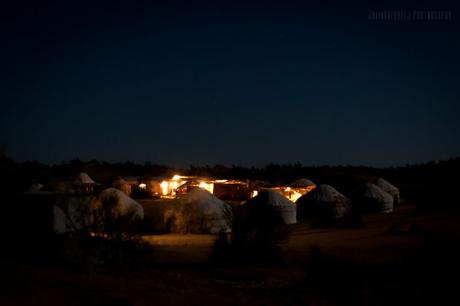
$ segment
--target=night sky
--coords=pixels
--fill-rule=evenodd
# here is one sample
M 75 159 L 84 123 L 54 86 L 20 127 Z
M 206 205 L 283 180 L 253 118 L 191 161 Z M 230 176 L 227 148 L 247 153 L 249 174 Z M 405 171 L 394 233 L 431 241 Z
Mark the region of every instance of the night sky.
M 300 162 L 306 165 L 369 165 L 378 166 L 401 165 L 460 156 L 460 33 L 458 4 L 416 1 L 403 5 L 392 5 L 384 2 L 369 4 L 342 1 L 324 4 L 314 1 L 252 2 L 218 1 L 197 5 L 169 1 L 164 4 L 130 1 L 38 1 L 34 4 L 19 1 L 2 8 L 1 15 L 0 145 L 6 154 L 20 161 L 31 160 L 54 163 L 73 158 L 161 163 L 176 166 L 211 164 L 263 165 L 269 162 L 284 163 Z M 450 21 L 377 21 L 368 19 L 369 9 L 447 9 L 453 13 Z

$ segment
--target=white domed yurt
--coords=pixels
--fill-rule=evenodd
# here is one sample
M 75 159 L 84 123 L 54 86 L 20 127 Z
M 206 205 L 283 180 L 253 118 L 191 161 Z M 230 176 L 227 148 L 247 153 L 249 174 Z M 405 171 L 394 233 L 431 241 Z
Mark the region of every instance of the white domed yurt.
M 269 213 L 273 213 L 273 216 L 279 218 L 280 221 L 285 224 L 296 224 L 296 205 L 291 201 L 284 196 L 279 192 L 275 190 L 262 190 L 258 195 L 251 199 L 246 202 L 243 206 L 244 213 L 249 219 L 253 218 L 257 218 L 259 216 L 265 216 Z
M 306 188 L 312 186 L 316 186 L 316 184 L 310 180 L 306 178 L 301 178 L 295 181 L 290 184 L 290 187 L 301 188 Z
M 77 177 L 74 182 L 74 187 L 76 192 L 79 193 L 91 193 L 94 191 L 94 187 L 96 183 L 89 175 L 83 172 L 77 176 Z
M 398 188 L 382 178 L 378 178 L 375 183 L 376 185 L 389 194 L 393 197 L 394 203 L 395 204 L 399 204 L 400 200 L 400 192 Z
M 358 206 L 357 208 L 362 212 L 373 212 L 388 213 L 393 211 L 393 197 L 389 194 L 376 185 L 371 183 L 367 183 L 363 189 L 358 194 L 356 203 Z
M 83 172 L 79 174 L 76 180 L 76 183 L 85 184 L 95 184 L 95 181 L 86 173 Z
M 350 204 L 350 200 L 331 186 L 323 184 L 318 186 L 310 192 L 302 196 L 296 201 L 297 207 L 297 218 L 300 219 L 336 219 L 344 217 L 350 213 L 351 209 Z
M 115 216 L 121 216 L 131 214 L 135 217 L 140 219 L 144 219 L 144 211 L 143 206 L 136 201 L 131 198 L 123 192 L 115 188 L 107 188 L 101 192 L 97 200 L 93 205 L 93 209 L 106 208 L 110 209 L 112 214 Z M 103 207 L 105 206 L 111 206 L 109 207 Z
M 207 233 L 214 234 L 231 232 L 232 228 L 232 218 L 233 220 L 232 208 L 226 203 L 216 197 L 207 190 L 200 188 L 195 188 L 183 196 L 179 201 L 179 207 L 174 216 L 174 225 L 170 230 L 177 232 L 198 233 Z

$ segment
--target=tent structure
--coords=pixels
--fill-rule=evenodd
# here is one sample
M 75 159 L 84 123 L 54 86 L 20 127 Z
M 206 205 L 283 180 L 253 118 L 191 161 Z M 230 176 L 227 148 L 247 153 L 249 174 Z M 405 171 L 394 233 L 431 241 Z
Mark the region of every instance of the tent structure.
M 350 213 L 351 209 L 350 204 L 350 200 L 331 186 L 323 184 L 318 186 L 309 193 L 305 194 L 296 201 L 297 207 L 297 213 L 298 219 L 317 219 L 315 218 L 326 220 L 342 218 Z
M 316 186 L 316 184 L 310 180 L 306 178 L 301 178 L 291 183 L 290 187 L 300 188 L 304 188 L 312 186 Z
M 269 215 L 273 217 L 279 218 L 280 221 L 285 224 L 296 224 L 296 205 L 291 201 L 284 196 L 278 191 L 273 190 L 262 190 L 258 195 L 251 199 L 246 202 L 243 206 L 243 213 L 250 223 L 252 218 L 257 218 L 260 216 L 265 216 Z
M 42 191 L 42 190 L 44 186 L 44 185 L 39 183 L 36 183 L 32 184 L 26 192 L 31 193 L 36 193 Z
M 361 191 L 357 193 L 355 204 L 357 205 L 357 209 L 362 212 L 373 212 L 388 213 L 393 211 L 393 203 L 394 205 L 393 197 L 389 194 L 376 185 L 371 183 L 367 183 Z
M 233 220 L 232 208 L 226 203 L 216 197 L 207 190 L 200 188 L 195 188 L 190 191 L 181 198 L 179 200 L 179 207 L 173 216 L 174 220 L 171 230 L 177 232 L 200 233 L 205 233 L 216 234 L 224 232 L 227 233 L 232 231 L 232 218 Z
M 96 182 L 93 180 L 91 178 L 87 173 L 81 172 L 77 177 L 74 182 L 74 189 L 77 193 L 81 193 L 85 194 L 93 193 Z
M 76 183 L 79 184 L 95 184 L 95 181 L 91 179 L 91 177 L 87 174 L 83 172 L 79 174 L 76 180 Z
M 53 227 L 55 233 L 61 233 L 75 232 L 89 227 L 91 222 L 99 218 L 100 213 L 104 211 L 103 215 L 117 217 L 132 214 L 131 218 L 144 219 L 144 212 L 143 207 L 120 190 L 113 188 L 108 188 L 101 192 L 97 199 L 91 195 L 74 195 L 60 199 L 54 206 L 54 222 Z
M 111 201 L 115 201 L 115 204 L 112 209 L 112 214 L 120 216 L 125 215 L 131 213 L 136 217 L 142 219 L 144 218 L 144 211 L 143 206 L 120 190 L 115 188 L 107 188 L 101 192 L 93 208 L 97 208 L 102 206 L 106 203 Z
M 375 183 L 375 184 L 383 190 L 392 196 L 394 201 L 394 204 L 399 204 L 400 200 L 400 193 L 399 189 L 384 179 L 382 178 L 378 178 Z
M 88 226 L 89 222 L 89 211 L 91 206 L 94 199 L 92 196 L 79 196 L 74 196 L 57 199 L 53 209 L 54 213 L 53 218 L 53 229 L 55 233 L 60 234 L 79 231 Z

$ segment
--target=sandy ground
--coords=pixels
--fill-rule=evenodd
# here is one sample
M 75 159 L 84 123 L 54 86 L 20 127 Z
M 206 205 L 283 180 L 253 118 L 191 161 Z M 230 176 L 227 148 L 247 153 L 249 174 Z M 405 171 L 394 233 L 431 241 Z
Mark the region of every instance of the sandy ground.
M 283 256 L 288 264 L 284 267 L 269 267 L 211 268 L 205 264 L 213 248 L 215 237 L 211 235 L 186 235 L 170 234 L 145 236 L 144 239 L 155 247 L 155 261 L 160 263 L 156 268 L 120 276 L 92 274 L 67 271 L 62 269 L 41 267 L 10 260 L 1 262 L 0 305 L 214 305 L 363 305 L 410 305 L 415 304 L 434 305 L 432 300 L 424 296 L 426 287 L 417 282 L 409 284 L 403 279 L 367 279 L 365 283 L 358 285 L 347 284 L 345 280 L 354 278 L 335 274 L 329 270 L 324 271 L 325 279 L 315 285 L 305 283 L 308 261 L 312 248 L 316 246 L 323 254 L 337 257 L 360 264 L 378 267 L 399 262 L 404 255 L 423 251 L 427 244 L 438 237 L 460 238 L 459 217 L 450 213 L 418 214 L 412 206 L 404 206 L 393 215 L 366 215 L 367 228 L 363 229 L 333 229 L 313 230 L 302 224 L 294 225 L 290 239 L 281 245 Z M 416 223 L 424 229 L 419 233 L 414 233 L 409 230 Z M 437 304 L 442 301 L 442 297 L 436 296 Z M 332 273 L 329 281 L 327 273 Z

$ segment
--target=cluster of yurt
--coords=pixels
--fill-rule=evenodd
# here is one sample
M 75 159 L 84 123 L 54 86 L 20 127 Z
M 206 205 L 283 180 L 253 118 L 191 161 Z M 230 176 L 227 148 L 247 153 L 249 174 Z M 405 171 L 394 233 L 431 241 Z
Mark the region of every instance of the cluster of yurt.
M 273 223 L 282 224 L 295 224 L 299 220 L 314 220 L 333 221 L 340 220 L 355 213 L 388 213 L 393 211 L 394 205 L 399 203 L 400 199 L 399 189 L 380 177 L 364 185 L 352 195 L 352 201 L 329 184 L 317 185 L 308 179 L 302 178 L 289 185 L 290 190 L 303 193 L 295 201 L 291 201 L 282 190 L 272 189 L 266 187 L 260 188 L 256 195 L 241 205 L 235 205 L 235 212 L 230 205 L 218 198 L 208 191 L 198 187 L 191 190 L 179 198 L 169 201 L 163 215 L 159 215 L 165 230 L 170 232 L 191 233 L 207 233 L 214 234 L 231 232 L 235 217 L 240 223 L 253 224 Z M 120 177 L 112 181 L 112 187 L 106 189 L 99 193 L 87 192 L 97 184 L 85 173 L 80 173 L 73 184 L 80 189 L 73 195 L 67 196 L 58 200 L 54 206 L 54 232 L 59 233 L 64 233 L 76 231 L 89 227 L 92 223 L 102 221 L 101 216 L 122 217 L 132 218 L 138 221 L 144 219 L 144 206 L 130 197 L 130 185 Z M 43 185 L 34 183 L 26 193 L 42 193 Z M 255 185 L 266 186 L 267 182 L 259 181 Z
M 367 183 L 352 194 L 352 201 L 333 187 L 329 185 L 320 185 L 308 193 L 299 198 L 296 202 L 298 211 L 298 219 L 321 219 L 326 220 L 339 219 L 347 216 L 353 213 L 389 213 L 393 211 L 394 205 L 399 203 L 400 199 L 399 189 L 382 178 L 377 178 L 374 183 Z

